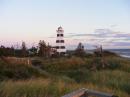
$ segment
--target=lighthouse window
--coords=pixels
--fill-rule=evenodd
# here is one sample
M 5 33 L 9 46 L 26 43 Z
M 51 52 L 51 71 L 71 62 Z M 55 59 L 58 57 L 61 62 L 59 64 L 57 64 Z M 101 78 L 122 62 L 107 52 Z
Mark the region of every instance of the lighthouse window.
M 63 34 L 60 34 L 60 36 L 63 36 Z
M 56 39 L 56 43 L 59 43 L 61 41 L 57 40 Z
M 57 37 L 61 35 L 59 34 L 57 34 Z
M 64 55 L 65 53 L 66 52 L 61 52 L 61 55 Z
M 56 46 L 56 49 L 59 49 L 59 46 Z
M 61 40 L 61 43 L 64 43 L 64 40 Z
M 62 36 L 63 38 L 63 34 L 57 34 L 57 37 Z
M 61 46 L 61 49 L 65 49 L 65 46 Z

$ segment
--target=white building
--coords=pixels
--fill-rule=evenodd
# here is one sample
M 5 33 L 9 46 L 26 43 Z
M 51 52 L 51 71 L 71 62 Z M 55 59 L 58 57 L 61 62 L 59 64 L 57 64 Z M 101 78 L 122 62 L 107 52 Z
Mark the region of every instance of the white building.
M 57 31 L 56 29 L 57 34 L 56 45 L 57 53 L 61 54 L 65 54 L 66 52 L 65 44 L 64 35 L 64 31 L 62 27 L 58 27 Z

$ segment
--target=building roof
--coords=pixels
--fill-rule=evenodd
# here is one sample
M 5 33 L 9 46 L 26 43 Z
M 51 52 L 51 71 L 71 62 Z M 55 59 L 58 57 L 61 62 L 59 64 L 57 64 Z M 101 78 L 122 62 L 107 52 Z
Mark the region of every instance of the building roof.
M 58 30 L 62 30 L 64 29 L 60 26 L 59 28 L 58 26 Z

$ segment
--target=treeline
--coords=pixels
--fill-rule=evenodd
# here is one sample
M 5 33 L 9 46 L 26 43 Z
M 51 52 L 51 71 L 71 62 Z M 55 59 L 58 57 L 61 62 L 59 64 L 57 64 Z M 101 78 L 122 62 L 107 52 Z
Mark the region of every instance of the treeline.
M 22 42 L 22 45 L 20 49 L 16 49 L 12 46 L 13 47 L 6 47 L 2 45 L 0 47 L 0 56 L 13 56 L 22 57 L 26 57 L 28 54 L 28 50 L 27 50 L 25 42 Z
M 60 54 L 58 54 L 55 47 L 53 47 L 45 42 L 44 40 L 40 40 L 37 47 L 33 46 L 32 47 L 28 49 L 25 42 L 22 42 L 21 47 L 19 49 L 17 48 L 12 47 L 14 46 L 10 47 L 6 47 L 2 45 L 0 47 L 0 56 L 8 56 L 23 57 L 37 56 L 44 57 L 56 57 Z M 83 43 L 79 43 L 75 51 L 73 52 L 75 53 L 71 53 L 67 52 L 66 55 L 68 54 L 69 55 L 73 54 L 71 55 L 81 56 L 85 56 L 85 52 L 84 47 L 82 44 Z
M 36 56 L 49 57 L 51 53 L 51 47 L 48 43 L 48 46 L 43 39 L 43 41 L 40 40 L 37 47 L 33 46 L 32 47 L 28 49 L 25 42 L 22 42 L 22 44 L 20 48 L 19 49 L 17 48 L 12 47 L 14 46 L 10 47 L 6 47 L 2 45 L 0 47 L 0 56 L 8 56 L 23 57 Z
M 53 47 L 45 42 L 44 40 L 40 40 L 37 47 L 36 46 L 32 46 L 32 47 L 28 49 L 25 42 L 22 42 L 21 47 L 19 49 L 17 48 L 12 47 L 14 46 L 10 47 L 6 47 L 2 45 L 0 47 L 0 56 L 7 56 L 22 57 L 29 57 L 38 56 L 47 58 L 50 57 L 56 57 L 61 56 L 57 53 L 56 48 L 57 47 Z M 83 44 L 81 43 L 79 43 L 76 49 L 72 51 L 67 51 L 65 55 L 63 56 L 72 56 L 85 57 L 89 55 L 90 57 L 90 55 L 92 56 L 95 55 L 93 56 L 103 57 L 103 55 L 111 55 L 115 54 L 108 51 L 103 51 L 102 46 L 98 47 L 95 47 L 94 54 L 92 55 L 92 54 L 86 54 L 86 52 Z

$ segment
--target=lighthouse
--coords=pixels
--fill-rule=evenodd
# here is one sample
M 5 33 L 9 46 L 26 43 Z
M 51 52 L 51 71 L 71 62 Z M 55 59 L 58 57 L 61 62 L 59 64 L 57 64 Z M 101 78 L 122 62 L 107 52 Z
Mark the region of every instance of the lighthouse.
M 56 30 L 57 34 L 56 45 L 57 53 L 60 55 L 64 55 L 66 52 L 65 44 L 64 35 L 64 31 L 62 27 L 61 26 L 57 28 L 59 29 Z

